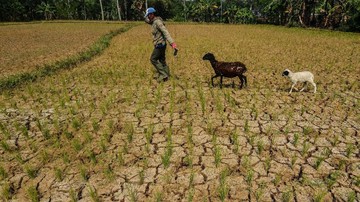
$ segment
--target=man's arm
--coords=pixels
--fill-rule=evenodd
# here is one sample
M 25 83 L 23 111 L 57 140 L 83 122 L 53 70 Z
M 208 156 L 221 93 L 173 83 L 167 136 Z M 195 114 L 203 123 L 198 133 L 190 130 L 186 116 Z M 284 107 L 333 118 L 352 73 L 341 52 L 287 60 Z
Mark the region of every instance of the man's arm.
M 172 45 L 174 42 L 173 38 L 170 35 L 170 34 L 163 23 L 164 22 L 162 22 L 159 20 L 157 20 L 157 24 L 156 22 L 157 27 L 161 32 L 169 43 Z

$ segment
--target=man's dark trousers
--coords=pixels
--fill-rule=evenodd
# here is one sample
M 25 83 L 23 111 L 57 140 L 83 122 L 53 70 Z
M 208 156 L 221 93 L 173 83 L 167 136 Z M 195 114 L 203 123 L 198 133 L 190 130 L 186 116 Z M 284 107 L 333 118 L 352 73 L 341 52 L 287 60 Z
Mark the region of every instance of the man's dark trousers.
M 150 59 L 152 64 L 153 64 L 156 69 L 159 76 L 158 76 L 157 80 L 160 81 L 164 80 L 165 78 L 169 78 L 170 76 L 170 72 L 169 68 L 166 63 L 165 53 L 166 51 L 166 45 L 162 47 L 155 47 L 153 51 Z

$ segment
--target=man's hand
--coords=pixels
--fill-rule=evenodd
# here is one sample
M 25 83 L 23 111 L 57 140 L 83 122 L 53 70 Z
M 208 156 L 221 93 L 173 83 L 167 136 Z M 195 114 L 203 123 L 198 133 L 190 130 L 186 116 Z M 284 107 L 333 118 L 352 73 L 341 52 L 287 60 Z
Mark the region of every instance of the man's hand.
M 172 43 L 171 46 L 173 49 L 177 49 L 177 47 L 176 43 Z

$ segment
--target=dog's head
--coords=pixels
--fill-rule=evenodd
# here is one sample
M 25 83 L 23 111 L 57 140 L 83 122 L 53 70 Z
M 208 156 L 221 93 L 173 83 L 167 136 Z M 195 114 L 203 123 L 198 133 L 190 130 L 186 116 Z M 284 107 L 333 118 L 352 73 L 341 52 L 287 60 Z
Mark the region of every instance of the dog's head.
M 215 56 L 211 53 L 206 53 L 203 57 L 202 59 L 204 60 L 208 60 L 211 61 L 215 60 Z
M 289 69 L 285 69 L 282 74 L 282 76 L 288 77 L 291 71 Z

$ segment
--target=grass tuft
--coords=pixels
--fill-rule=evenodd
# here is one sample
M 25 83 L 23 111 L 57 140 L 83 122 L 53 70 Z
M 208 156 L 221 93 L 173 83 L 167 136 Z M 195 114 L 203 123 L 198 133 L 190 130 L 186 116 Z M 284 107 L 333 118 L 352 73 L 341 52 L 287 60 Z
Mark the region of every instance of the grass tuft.
M 30 201 L 33 202 L 39 202 L 40 200 L 40 195 L 36 187 L 34 186 L 30 186 L 27 190 L 27 195 Z

